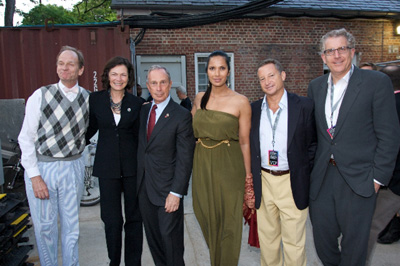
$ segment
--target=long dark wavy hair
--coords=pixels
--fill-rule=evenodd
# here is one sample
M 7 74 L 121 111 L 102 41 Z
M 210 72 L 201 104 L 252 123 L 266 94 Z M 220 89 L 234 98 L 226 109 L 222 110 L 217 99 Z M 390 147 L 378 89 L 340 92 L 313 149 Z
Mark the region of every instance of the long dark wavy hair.
M 126 91 L 130 89 L 134 86 L 135 81 L 134 76 L 134 71 L 133 66 L 128 59 L 127 59 L 123 57 L 117 56 L 112 58 L 111 58 L 106 64 L 103 71 L 102 78 L 102 85 L 103 89 L 108 90 L 111 88 L 109 80 L 109 73 L 111 69 L 115 67 L 120 65 L 124 65 L 127 67 L 128 73 L 129 79 L 128 77 L 128 82 L 125 88 L 124 87 L 125 91 Z
M 228 73 L 230 70 L 230 59 L 228 55 L 223 51 L 219 50 L 215 50 L 217 51 L 212 52 L 208 57 L 206 65 L 206 74 L 208 71 L 208 65 L 211 58 L 217 56 L 221 56 L 225 59 L 228 69 Z M 200 105 L 201 109 L 202 109 L 206 110 L 206 106 L 210 97 L 212 86 L 211 82 L 209 80 L 208 84 L 207 89 L 201 100 L 201 104 Z M 228 83 L 228 78 L 227 81 Z

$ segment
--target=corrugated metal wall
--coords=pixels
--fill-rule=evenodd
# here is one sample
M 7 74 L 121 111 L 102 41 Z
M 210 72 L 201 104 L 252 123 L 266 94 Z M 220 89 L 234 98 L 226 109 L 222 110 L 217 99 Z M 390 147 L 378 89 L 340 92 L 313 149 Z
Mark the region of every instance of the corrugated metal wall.
M 101 76 L 105 63 L 113 56 L 123 56 L 130 59 L 129 40 L 129 28 L 122 31 L 120 27 L 72 27 L 54 28 L 49 31 L 41 27 L 24 27 L 22 28 L 0 28 L 0 99 L 27 98 L 38 88 L 44 85 L 55 83 L 59 81 L 56 71 L 56 57 L 61 47 L 65 45 L 69 45 L 77 48 L 82 51 L 85 58 L 85 69 L 83 74 L 79 80 L 79 84 L 85 88 L 93 91 L 96 85 L 101 90 Z

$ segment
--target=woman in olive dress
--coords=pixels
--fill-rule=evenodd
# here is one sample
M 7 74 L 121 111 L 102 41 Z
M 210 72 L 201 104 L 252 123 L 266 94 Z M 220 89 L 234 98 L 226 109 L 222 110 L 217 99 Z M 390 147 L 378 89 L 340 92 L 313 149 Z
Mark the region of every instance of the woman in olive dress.
M 230 71 L 229 57 L 224 51 L 214 51 L 208 58 L 206 69 L 209 81 L 207 91 L 198 93 L 195 99 L 192 110 L 194 134 L 198 140 L 196 145 L 193 169 L 193 206 L 195 214 L 209 248 L 211 262 L 212 266 L 225 265 L 238 265 L 241 244 L 243 220 L 242 210 L 245 182 L 246 177 L 251 177 L 250 162 L 250 151 L 249 136 L 251 121 L 251 110 L 248 98 L 230 89 L 227 85 L 227 81 Z

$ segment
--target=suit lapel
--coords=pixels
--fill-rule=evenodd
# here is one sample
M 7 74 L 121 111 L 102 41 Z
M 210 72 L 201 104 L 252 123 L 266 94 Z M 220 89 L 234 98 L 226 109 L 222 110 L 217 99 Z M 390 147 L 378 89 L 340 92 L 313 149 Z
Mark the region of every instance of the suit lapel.
M 109 121 L 107 122 L 115 126 L 115 123 L 113 113 L 110 107 L 106 109 L 104 109 L 105 114 L 104 112 L 104 117 L 105 121 Z M 110 106 L 110 97 L 108 92 L 106 91 L 104 91 L 103 96 L 101 99 L 101 106 Z
M 289 148 L 292 140 L 294 136 L 296 129 L 300 113 L 301 107 L 300 105 L 299 107 L 299 100 L 294 94 L 288 93 L 287 92 L 288 98 L 288 131 L 287 148 Z
M 140 132 L 142 132 L 139 137 L 141 138 L 140 142 L 147 143 L 147 121 L 149 114 L 150 109 L 152 105 L 151 103 L 143 105 L 141 112 L 141 115 Z
M 255 149 L 255 154 L 260 154 L 260 133 L 259 135 L 260 130 L 260 126 L 261 112 L 262 100 L 260 100 L 256 102 L 254 106 L 254 113 L 252 113 L 252 127 L 254 127 L 254 137 L 255 145 L 254 145 L 251 147 Z
M 124 94 L 124 96 L 122 100 L 121 111 L 120 113 L 121 117 L 118 125 L 120 125 L 124 123 L 124 122 L 127 118 L 128 113 L 128 109 L 129 103 L 127 99 Z M 127 93 L 126 91 L 125 94 Z
M 331 139 L 326 131 L 328 129 L 328 125 L 326 120 L 325 111 L 326 98 L 327 96 L 328 84 L 327 82 L 329 75 L 326 75 L 317 89 L 317 90 L 314 91 L 315 95 L 314 99 L 315 107 L 315 113 L 317 124 L 317 130 L 319 130 L 323 133 L 320 134 L 326 138 Z
M 360 86 L 358 85 L 362 82 L 360 74 L 359 69 L 355 67 L 352 75 L 350 78 L 349 83 L 347 88 L 341 105 L 339 111 L 339 113 L 336 125 L 334 137 L 336 137 L 340 130 L 343 125 L 344 121 L 360 91 Z

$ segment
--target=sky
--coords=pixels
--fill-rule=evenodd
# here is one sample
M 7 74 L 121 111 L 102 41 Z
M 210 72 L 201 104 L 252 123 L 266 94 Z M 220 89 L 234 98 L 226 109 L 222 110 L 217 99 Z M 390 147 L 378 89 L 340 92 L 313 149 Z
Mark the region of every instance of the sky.
M 62 6 L 67 9 L 71 10 L 73 6 L 77 3 L 81 1 L 82 0 L 60 0 L 56 1 L 42 0 L 42 4 L 46 5 L 49 4 L 55 4 L 59 6 Z M 26 13 L 36 5 L 32 3 L 28 0 L 16 0 L 16 9 L 19 9 Z M 3 7 L 0 7 L 0 26 L 4 26 L 4 18 L 5 6 L 1 6 Z M 14 14 L 14 21 L 13 19 L 14 26 L 16 26 L 20 25 L 23 18 L 17 14 Z M 3 4 L 5 4 L 5 0 L 2 0 Z M 39 2 L 38 0 L 36 1 Z

